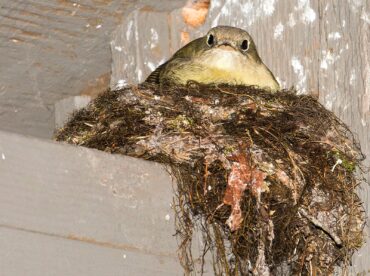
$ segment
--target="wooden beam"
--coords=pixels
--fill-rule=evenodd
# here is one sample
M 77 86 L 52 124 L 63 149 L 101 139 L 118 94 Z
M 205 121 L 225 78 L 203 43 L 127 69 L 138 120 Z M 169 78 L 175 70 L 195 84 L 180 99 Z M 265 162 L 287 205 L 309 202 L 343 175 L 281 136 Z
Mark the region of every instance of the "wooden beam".
M 98 258 L 111 259 L 103 265 L 117 264 L 112 271 L 116 271 L 125 266 L 122 254 L 127 254 L 133 269 L 141 264 L 142 271 L 148 268 L 149 274 L 120 274 L 124 275 L 175 275 L 182 271 L 177 259 L 173 211 L 170 206 L 173 197 L 172 180 L 162 165 L 133 158 L 108 154 L 94 150 L 30 138 L 4 132 L 0 132 L 0 230 L 1 270 L 6 275 L 24 275 L 24 273 L 11 273 L 16 268 L 11 265 L 13 257 L 20 257 L 17 261 L 18 272 L 29 267 L 33 269 L 44 266 L 41 270 L 62 272 L 61 262 L 69 263 L 71 271 L 91 271 L 104 261 Z M 102 275 L 96 270 L 97 274 L 73 274 L 76 275 Z M 80 268 L 77 256 L 81 255 L 81 259 Z M 118 275 L 109 271 L 108 275 Z

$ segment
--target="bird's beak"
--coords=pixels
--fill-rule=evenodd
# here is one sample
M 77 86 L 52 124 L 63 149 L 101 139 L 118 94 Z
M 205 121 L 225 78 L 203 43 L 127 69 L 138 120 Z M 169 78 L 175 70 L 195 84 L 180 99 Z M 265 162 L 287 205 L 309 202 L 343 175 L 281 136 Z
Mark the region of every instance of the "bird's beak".
M 236 50 L 232 44 L 226 41 L 227 42 L 222 42 L 217 45 L 217 48 L 227 51 L 234 51 Z

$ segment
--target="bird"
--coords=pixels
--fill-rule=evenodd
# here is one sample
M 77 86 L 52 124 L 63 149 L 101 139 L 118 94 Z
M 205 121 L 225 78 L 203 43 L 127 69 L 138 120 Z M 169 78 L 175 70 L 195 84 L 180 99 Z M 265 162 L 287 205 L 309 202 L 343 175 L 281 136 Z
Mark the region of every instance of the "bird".
M 185 84 L 189 81 L 193 81 L 205 84 L 219 84 L 223 83 L 233 85 L 255 86 L 273 91 L 276 91 L 280 89 L 278 82 L 268 67 L 262 61 L 257 51 L 256 46 L 250 34 L 246 31 L 239 28 L 228 26 L 218 26 L 210 29 L 206 35 L 190 42 L 180 49 L 167 61 L 158 67 L 146 78 L 145 83 L 152 83 L 161 84 L 168 82 L 178 84 Z

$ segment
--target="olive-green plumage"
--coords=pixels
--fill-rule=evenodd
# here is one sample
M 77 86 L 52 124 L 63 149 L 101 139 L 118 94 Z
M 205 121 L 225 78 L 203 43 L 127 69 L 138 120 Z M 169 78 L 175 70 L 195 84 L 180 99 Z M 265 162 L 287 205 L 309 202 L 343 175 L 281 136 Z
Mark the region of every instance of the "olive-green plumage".
M 226 26 L 219 26 L 213 28 L 204 36 L 194 40 L 186 45 L 175 53 L 168 61 L 161 65 L 147 77 L 146 82 L 156 83 L 160 84 L 166 81 L 182 84 L 186 84 L 190 79 L 198 82 L 207 84 L 214 83 L 216 84 L 221 83 L 247 85 L 253 85 L 268 89 L 275 91 L 279 89 L 279 85 L 271 72 L 259 57 L 255 44 L 251 36 L 245 31 L 238 28 Z

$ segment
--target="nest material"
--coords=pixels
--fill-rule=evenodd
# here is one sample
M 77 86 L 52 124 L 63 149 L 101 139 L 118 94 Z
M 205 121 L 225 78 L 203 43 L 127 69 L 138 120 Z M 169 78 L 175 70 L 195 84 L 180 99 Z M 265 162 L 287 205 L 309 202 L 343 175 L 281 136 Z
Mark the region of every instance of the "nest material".
M 56 135 L 57 140 L 110 152 L 123 154 L 161 162 L 169 166 L 177 181 L 177 194 L 175 208 L 177 216 L 177 233 L 181 240 L 179 253 L 181 261 L 188 274 L 203 272 L 203 265 L 196 267 L 196 258 L 192 255 L 191 246 L 194 229 L 198 224 L 203 234 L 203 252 L 199 255 L 202 263 L 207 252 L 212 252 L 214 273 L 218 275 L 275 275 L 292 274 L 331 275 L 336 265 L 346 269 L 354 251 L 363 245 L 363 229 L 365 218 L 362 204 L 355 191 L 360 181 L 358 174 L 363 155 L 358 144 L 347 127 L 313 98 L 306 95 L 297 95 L 295 91 L 287 90 L 272 94 L 267 91 L 253 87 L 221 85 L 217 86 L 207 86 L 189 82 L 187 86 L 156 86 L 142 85 L 104 93 L 86 108 L 76 112 L 70 120 Z

